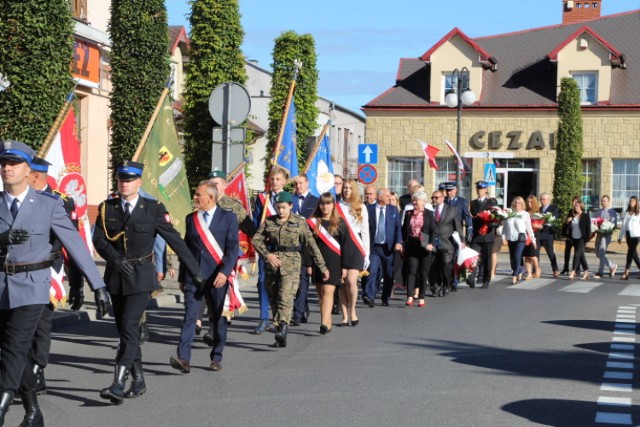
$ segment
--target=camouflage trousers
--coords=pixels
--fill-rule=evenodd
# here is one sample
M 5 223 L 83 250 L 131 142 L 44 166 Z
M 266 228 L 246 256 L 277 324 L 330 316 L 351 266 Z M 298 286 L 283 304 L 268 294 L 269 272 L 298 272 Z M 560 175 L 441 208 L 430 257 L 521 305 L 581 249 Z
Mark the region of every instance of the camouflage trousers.
M 289 324 L 291 320 L 295 298 L 299 285 L 300 273 L 282 275 L 279 270 L 276 272 L 267 271 L 265 275 L 265 287 L 268 295 L 269 301 L 273 314 L 273 320 L 274 324 L 278 325 L 283 321 Z

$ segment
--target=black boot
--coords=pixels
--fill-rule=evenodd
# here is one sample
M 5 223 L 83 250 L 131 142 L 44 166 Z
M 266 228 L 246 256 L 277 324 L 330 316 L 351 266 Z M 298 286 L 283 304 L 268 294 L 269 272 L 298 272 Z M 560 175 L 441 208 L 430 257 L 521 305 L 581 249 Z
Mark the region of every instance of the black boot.
M 282 321 L 279 326 L 275 336 L 276 341 L 276 345 L 280 347 L 286 347 L 287 336 L 288 330 L 288 325 L 286 322 Z
M 141 322 L 139 326 L 139 340 L 140 344 L 142 344 L 150 339 L 149 330 L 146 321 L 145 322 Z
M 10 391 L 4 391 L 0 396 L 0 426 L 4 426 L 4 421 L 5 415 L 8 411 L 11 404 L 14 398 L 14 392 Z
M 124 366 L 120 365 L 116 365 L 114 371 L 114 380 L 111 386 L 107 388 L 101 390 L 100 395 L 103 399 L 109 399 L 112 403 L 117 404 L 121 404 L 124 399 L 126 382 L 128 375 L 128 369 Z
M 132 380 L 131 386 L 124 396 L 127 398 L 135 398 L 140 396 L 146 392 L 146 385 L 143 372 L 142 361 L 134 361 L 131 372 Z
M 213 347 L 215 342 L 214 337 L 214 330 L 213 323 L 210 323 L 208 330 L 203 336 L 203 340 L 208 346 Z
M 34 364 L 33 370 L 36 380 L 36 385 L 35 390 L 37 395 L 42 395 L 47 393 L 47 389 L 46 384 L 44 373 L 44 368 L 37 364 Z
M 37 398 L 36 389 L 34 389 L 28 392 L 22 392 L 22 398 L 23 406 L 26 412 L 22 422 L 18 427 L 44 427 L 44 421 L 42 412 L 38 404 Z

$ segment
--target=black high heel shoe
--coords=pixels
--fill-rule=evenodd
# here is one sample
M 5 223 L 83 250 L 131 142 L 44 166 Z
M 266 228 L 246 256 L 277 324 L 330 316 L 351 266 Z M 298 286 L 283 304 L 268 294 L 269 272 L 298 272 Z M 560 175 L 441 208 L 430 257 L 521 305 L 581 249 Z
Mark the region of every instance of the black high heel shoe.
M 359 324 L 359 319 L 355 319 L 357 320 L 351 320 L 351 326 L 355 327 L 356 326 Z

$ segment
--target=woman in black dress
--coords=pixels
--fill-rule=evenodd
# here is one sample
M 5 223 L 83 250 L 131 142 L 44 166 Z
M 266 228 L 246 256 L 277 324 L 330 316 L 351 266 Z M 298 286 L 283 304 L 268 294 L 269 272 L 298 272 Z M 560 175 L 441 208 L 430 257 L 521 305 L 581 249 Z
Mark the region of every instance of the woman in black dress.
M 314 280 L 319 298 L 321 319 L 320 333 L 324 335 L 332 330 L 332 312 L 335 290 L 340 287 L 347 274 L 347 269 L 343 267 L 346 252 L 342 250 L 347 240 L 348 231 L 344 222 L 340 217 L 336 209 L 334 196 L 328 192 L 322 194 L 312 217 L 308 221 L 326 265 L 330 273 L 328 280 L 323 280 L 322 272 L 314 267 Z

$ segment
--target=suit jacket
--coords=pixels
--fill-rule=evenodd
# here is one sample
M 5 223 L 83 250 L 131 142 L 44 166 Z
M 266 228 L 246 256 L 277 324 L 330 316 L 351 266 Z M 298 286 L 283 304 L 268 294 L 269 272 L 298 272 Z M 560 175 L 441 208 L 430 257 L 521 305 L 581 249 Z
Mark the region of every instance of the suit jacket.
M 308 192 L 303 201 L 301 210 L 298 208 L 299 204 L 299 197 L 297 194 L 293 196 L 293 212 L 302 216 L 306 219 L 309 219 L 313 214 L 318 204 L 319 198 Z
M 6 262 L 31 263 L 49 259 L 52 249 L 51 238 L 55 237 L 59 240 L 84 274 L 94 290 L 105 286 L 86 246 L 66 212 L 61 197 L 29 188 L 27 194 L 14 220 L 7 205 L 4 191 L 0 192 L 0 233 L 13 229 L 26 229 L 30 235 L 29 240 L 25 243 L 0 247 L 0 254 L 6 257 Z M 4 271 L 0 271 L 0 309 L 11 309 L 25 305 L 48 304 L 51 276 L 49 267 L 38 270 L 8 275 Z
M 385 208 L 385 244 L 389 250 L 393 250 L 395 244 L 402 243 L 402 234 L 400 224 L 400 215 L 396 206 L 386 205 Z M 378 204 L 374 204 L 372 205 L 367 205 L 369 217 L 370 245 L 372 248 L 375 243 L 375 239 L 378 220 Z
M 227 211 L 217 207 L 209 225 L 209 229 L 223 252 L 221 264 L 217 264 L 212 256 L 207 249 L 196 229 L 194 222 L 197 212 L 193 212 L 186 216 L 185 224 L 186 230 L 184 240 L 190 251 L 199 263 L 200 271 L 205 279 L 207 285 L 212 284 L 219 271 L 229 277 L 234 268 L 239 254 L 238 224 L 237 219 L 233 212 Z M 183 282 L 187 285 L 193 285 L 193 278 L 192 274 L 187 274 L 186 270 L 181 263 L 179 271 L 179 282 Z
M 171 223 L 170 215 L 163 204 L 158 201 L 139 196 L 139 200 L 127 220 L 119 197 L 108 199 L 100 204 L 93 237 L 93 242 L 97 251 L 107 262 L 104 279 L 110 294 L 129 295 L 144 292 L 151 292 L 157 288 L 156 271 L 154 262 L 145 262 L 134 265 L 134 273 L 127 276 L 122 276 L 116 266 L 116 262 L 124 258 L 131 260 L 143 258 L 153 253 L 156 234 L 160 234 L 190 272 L 195 275 L 199 270 L 198 263 L 181 237 Z M 115 238 L 120 232 L 125 233 L 119 237 Z
M 554 240 L 554 228 L 550 225 L 544 225 L 542 229 L 539 232 L 539 240 Z M 545 208 L 540 206 L 540 213 L 544 214 L 551 213 L 555 218 L 559 218 L 559 212 L 556 206 L 550 204 Z
M 423 224 L 421 228 L 421 245 L 425 248 L 427 243 L 434 244 L 436 226 L 435 217 L 433 212 L 425 208 L 423 212 Z M 402 225 L 402 234 L 403 240 L 406 246 L 407 239 L 411 234 L 411 228 L 410 221 L 414 211 L 410 210 L 405 213 L 404 219 Z M 424 241 L 425 237 L 428 241 Z
M 441 220 L 436 222 L 435 238 L 439 240 L 439 247 L 436 243 L 436 247 L 438 251 L 444 251 L 452 253 L 456 246 L 452 236 L 455 231 L 457 231 L 462 241 L 461 225 L 460 223 L 458 209 L 450 205 L 443 204 L 440 219 Z M 437 206 L 434 205 L 434 218 Z
M 617 228 L 617 223 L 618 217 L 617 212 L 612 208 L 606 209 L 601 208 L 596 211 L 594 215 L 594 218 L 602 218 L 609 221 L 615 225 Z
M 453 199 L 448 199 L 445 203 L 449 205 L 458 208 L 458 222 L 462 225 L 463 221 L 467 234 L 473 234 L 473 227 L 471 214 L 469 210 L 469 204 L 467 200 L 463 197 L 458 196 Z M 462 233 L 460 233 L 462 238 Z
M 591 239 L 591 220 L 588 212 L 584 212 L 580 215 L 579 222 L 579 227 L 581 235 L 581 239 L 586 243 Z M 571 228 L 569 234 L 571 237 Z
M 488 210 L 497 205 L 497 201 L 494 198 L 486 197 L 482 202 L 480 199 L 475 199 L 471 201 L 469 211 L 472 216 L 473 234 L 472 242 L 477 243 L 489 243 L 494 241 L 495 235 L 493 232 L 494 228 L 489 225 L 485 228 L 483 228 L 486 224 L 482 219 L 477 216 L 480 213 Z M 485 234 L 479 234 L 482 230 L 486 230 Z

